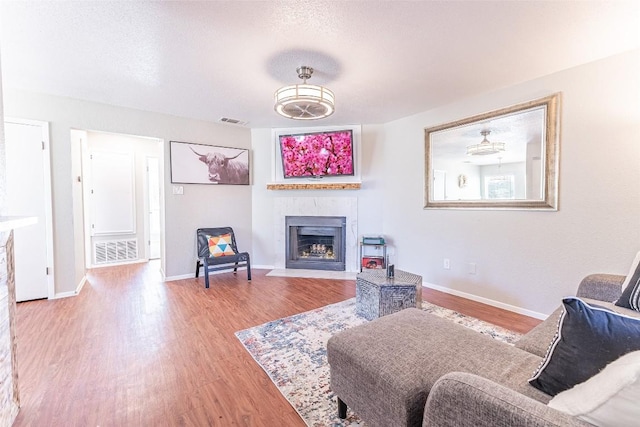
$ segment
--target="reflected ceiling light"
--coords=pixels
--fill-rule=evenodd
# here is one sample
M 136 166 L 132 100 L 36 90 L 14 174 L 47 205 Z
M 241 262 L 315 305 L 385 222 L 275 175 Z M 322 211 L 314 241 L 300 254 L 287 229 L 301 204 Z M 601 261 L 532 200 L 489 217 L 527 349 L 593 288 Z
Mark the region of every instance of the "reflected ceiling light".
M 495 142 L 489 142 L 487 138 L 491 131 L 487 130 L 483 130 L 480 134 L 484 137 L 481 143 L 467 146 L 467 155 L 489 155 L 494 154 L 505 151 L 505 143 Z
M 307 84 L 307 79 L 309 79 L 314 71 L 313 68 L 306 66 L 301 66 L 296 69 L 299 78 L 303 80 L 302 84 L 291 85 L 282 87 L 275 92 L 275 103 L 274 108 L 277 113 L 285 117 L 298 120 L 313 120 L 327 117 L 334 113 L 334 96 L 333 92 L 326 88 L 317 85 Z

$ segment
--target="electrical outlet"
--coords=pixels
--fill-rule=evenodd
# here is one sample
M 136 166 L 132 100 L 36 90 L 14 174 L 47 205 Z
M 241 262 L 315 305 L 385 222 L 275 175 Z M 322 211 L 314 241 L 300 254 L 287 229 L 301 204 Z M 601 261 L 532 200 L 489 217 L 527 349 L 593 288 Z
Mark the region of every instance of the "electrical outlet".
M 469 274 L 474 275 L 476 274 L 477 268 L 476 263 L 469 263 L 468 266 L 468 270 Z
M 450 260 L 446 258 L 445 258 L 443 263 L 443 267 L 444 269 L 449 270 L 450 268 Z
M 173 195 L 183 195 L 184 193 L 184 187 L 181 185 L 173 185 L 172 190 Z

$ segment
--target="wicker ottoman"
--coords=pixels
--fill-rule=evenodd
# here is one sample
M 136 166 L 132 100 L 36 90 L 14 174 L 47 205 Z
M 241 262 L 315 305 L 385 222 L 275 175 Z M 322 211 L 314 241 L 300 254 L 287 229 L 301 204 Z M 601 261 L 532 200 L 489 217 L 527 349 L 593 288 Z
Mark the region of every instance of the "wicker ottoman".
M 417 275 L 400 270 L 395 270 L 395 278 L 387 278 L 385 270 L 369 270 L 356 275 L 356 313 L 370 320 L 399 311 L 406 308 L 415 307 L 421 308 L 422 298 L 422 277 Z

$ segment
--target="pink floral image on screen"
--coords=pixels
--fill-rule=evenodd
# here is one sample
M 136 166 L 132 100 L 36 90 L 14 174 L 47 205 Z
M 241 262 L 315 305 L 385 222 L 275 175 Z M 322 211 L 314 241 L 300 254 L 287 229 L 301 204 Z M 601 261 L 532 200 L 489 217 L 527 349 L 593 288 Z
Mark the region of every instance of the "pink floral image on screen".
M 298 135 L 285 135 L 280 137 L 280 141 L 284 175 L 285 178 L 294 177 L 339 175 L 353 175 L 352 130 Z

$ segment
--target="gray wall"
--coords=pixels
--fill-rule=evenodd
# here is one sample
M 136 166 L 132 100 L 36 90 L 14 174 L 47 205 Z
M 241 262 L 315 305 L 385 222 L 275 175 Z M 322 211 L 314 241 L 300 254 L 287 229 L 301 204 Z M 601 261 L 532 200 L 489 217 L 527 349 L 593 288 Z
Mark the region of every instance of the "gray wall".
M 398 242 L 398 267 L 421 274 L 425 281 L 453 292 L 539 313 L 548 314 L 559 304 L 561 297 L 572 294 L 583 276 L 594 272 L 626 273 L 640 244 L 640 56 L 636 50 L 459 102 L 386 124 L 384 171 L 378 172 L 391 178 L 380 197 L 385 200 L 384 231 Z M 423 210 L 424 128 L 429 127 L 541 97 L 555 92 L 562 92 L 559 197 L 559 212 L 454 210 Z M 477 275 L 468 274 L 468 263 L 477 263 Z M 443 258 L 451 259 L 451 270 L 443 269 Z
M 362 189 L 358 191 L 268 191 L 265 187 L 271 176 L 270 129 L 253 129 L 252 146 L 256 159 L 253 192 L 253 261 L 256 265 L 273 266 L 272 238 L 274 225 L 271 213 L 274 197 L 347 196 L 358 198 L 358 233 L 363 234 L 381 232 L 395 243 L 396 267 L 420 274 L 426 283 L 449 292 L 542 318 L 555 309 L 563 296 L 573 294 L 582 276 L 597 272 L 626 274 L 635 254 L 640 248 L 640 95 L 639 51 L 634 51 L 599 61 L 381 125 L 363 125 Z M 559 212 L 455 210 L 424 210 L 424 129 L 433 126 L 542 97 L 555 92 L 563 92 L 562 102 Z M 469 262 L 477 265 L 476 275 L 468 274 Z M 451 270 L 442 269 L 444 257 L 450 259 Z
M 251 242 L 251 186 L 184 185 L 184 196 L 173 196 L 171 190 L 169 164 L 169 140 L 243 148 L 250 148 L 251 142 L 249 129 L 124 108 L 59 97 L 5 89 L 5 115 L 12 117 L 46 121 L 50 122 L 52 168 L 53 207 L 56 295 L 75 291 L 84 276 L 84 262 L 75 246 L 83 241 L 75 222 L 83 220 L 74 209 L 74 186 L 73 182 L 71 129 L 90 130 L 159 138 L 164 140 L 164 174 L 165 196 L 164 201 L 165 233 L 164 274 L 169 277 L 193 275 L 195 262 L 195 231 L 198 227 L 224 225 L 233 225 L 240 241 Z
M 396 244 L 397 267 L 421 274 L 426 282 L 447 291 L 535 315 L 549 314 L 558 304 L 561 297 L 573 293 L 582 276 L 595 272 L 626 273 L 635 253 L 640 249 L 640 167 L 640 93 L 639 51 L 633 51 L 381 125 L 362 125 L 362 190 L 283 191 L 267 190 L 266 185 L 271 179 L 271 129 L 245 129 L 56 97 L 5 90 L 5 113 L 10 116 L 51 122 L 56 262 L 56 292 L 73 291 L 84 274 L 81 260 L 74 254 L 70 128 L 86 129 L 161 138 L 165 140 L 166 275 L 172 277 L 192 274 L 195 253 L 193 233 L 198 226 L 228 224 L 235 228 L 242 246 L 251 248 L 253 265 L 273 266 L 273 199 L 281 196 L 358 197 L 358 234 L 383 233 Z M 559 91 L 563 93 L 560 174 L 560 208 L 559 212 L 450 210 L 424 210 L 424 128 L 534 99 Z M 185 186 L 185 196 L 172 196 L 169 180 L 168 143 L 169 139 L 252 149 L 253 186 Z M 477 263 L 477 275 L 467 274 L 467 263 Z M 451 259 L 451 270 L 441 268 L 445 257 Z

